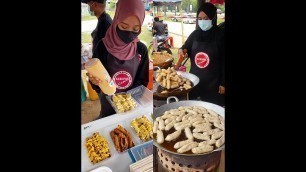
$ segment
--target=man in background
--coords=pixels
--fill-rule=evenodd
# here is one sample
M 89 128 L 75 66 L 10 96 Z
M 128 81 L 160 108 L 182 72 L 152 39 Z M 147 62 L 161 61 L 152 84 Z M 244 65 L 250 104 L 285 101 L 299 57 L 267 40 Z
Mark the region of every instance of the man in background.
M 110 26 L 112 22 L 112 20 L 110 16 L 105 11 L 106 4 L 105 0 L 81 0 L 82 3 L 87 3 L 89 8 L 89 12 L 92 16 L 96 16 L 98 20 L 97 26 L 96 27 L 91 34 L 92 38 L 92 46 L 93 58 L 95 58 L 102 57 L 103 51 L 104 51 L 101 45 L 103 42 L 101 41 L 104 37 L 107 30 Z M 93 50 L 97 49 L 97 51 L 95 51 L 95 55 Z

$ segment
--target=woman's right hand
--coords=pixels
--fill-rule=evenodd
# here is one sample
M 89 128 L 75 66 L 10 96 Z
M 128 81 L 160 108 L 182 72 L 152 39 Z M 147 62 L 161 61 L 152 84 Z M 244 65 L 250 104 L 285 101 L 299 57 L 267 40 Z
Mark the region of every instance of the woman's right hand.
M 98 78 L 91 75 L 92 74 L 87 73 L 87 75 L 89 78 L 90 82 L 94 84 L 94 85 L 98 85 L 101 84 L 102 81 Z
M 179 57 L 184 57 L 184 54 L 182 49 L 179 49 L 178 53 L 179 55 Z

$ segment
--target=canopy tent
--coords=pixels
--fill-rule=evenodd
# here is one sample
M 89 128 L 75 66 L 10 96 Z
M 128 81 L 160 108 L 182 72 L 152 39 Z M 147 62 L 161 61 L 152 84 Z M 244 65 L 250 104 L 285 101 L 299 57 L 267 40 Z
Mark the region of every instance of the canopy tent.
M 226 0 L 210 0 L 209 2 L 213 4 L 218 4 L 223 5 L 225 1 Z
M 183 1 L 181 0 L 152 0 L 153 4 L 153 6 L 159 6 L 168 5 L 166 6 L 172 5 L 176 5 L 181 3 Z

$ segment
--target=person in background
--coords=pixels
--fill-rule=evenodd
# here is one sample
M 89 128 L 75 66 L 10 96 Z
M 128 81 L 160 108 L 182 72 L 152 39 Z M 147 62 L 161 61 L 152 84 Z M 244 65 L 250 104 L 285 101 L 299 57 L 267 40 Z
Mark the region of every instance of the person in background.
M 165 24 L 163 24 L 163 23 L 159 21 L 159 17 L 154 17 L 153 30 L 152 28 L 153 36 L 155 35 L 160 36 L 166 35 L 165 34 Z
M 190 99 L 195 99 L 205 101 L 224 106 L 225 83 L 225 79 L 224 77 L 225 73 L 224 66 L 225 57 L 224 40 L 224 31 L 220 29 L 217 25 L 217 17 L 216 8 L 213 4 L 209 3 L 203 3 L 199 8 L 197 12 L 197 29 L 191 33 L 183 46 L 179 49 L 179 53 L 181 57 L 186 57 L 185 55 L 189 56 L 191 64 L 190 73 L 194 74 L 199 77 L 200 81 L 198 85 L 193 88 L 190 93 Z M 181 66 L 180 62 L 183 60 L 179 60 L 179 62 L 175 65 L 175 69 L 177 69 Z
M 141 32 L 141 28 L 145 17 L 145 11 L 144 6 L 141 0 L 119 0 L 116 5 L 116 12 L 113 21 L 104 38 L 102 39 L 104 48 L 107 50 L 103 58 L 97 56 L 100 60 L 106 69 L 116 85 L 116 93 L 124 92 L 141 85 L 147 86 L 149 79 L 149 64 L 148 51 L 146 45 L 139 41 L 138 36 Z M 97 85 L 101 82 L 99 79 L 89 75 L 89 80 L 93 85 L 93 89 L 100 93 L 101 111 L 99 118 L 105 117 L 116 113 L 115 112 L 107 100 L 106 97 Z
M 105 49 L 103 49 L 103 42 L 101 41 L 105 36 L 106 32 L 110 26 L 112 22 L 112 20 L 110 16 L 105 11 L 105 9 L 106 5 L 105 0 L 81 0 L 82 3 L 87 3 L 89 8 L 89 12 L 92 16 L 96 16 L 98 20 L 97 26 L 96 27 L 91 34 L 92 38 L 92 51 L 93 53 L 96 48 L 99 51 L 96 51 L 95 57 L 103 57 Z

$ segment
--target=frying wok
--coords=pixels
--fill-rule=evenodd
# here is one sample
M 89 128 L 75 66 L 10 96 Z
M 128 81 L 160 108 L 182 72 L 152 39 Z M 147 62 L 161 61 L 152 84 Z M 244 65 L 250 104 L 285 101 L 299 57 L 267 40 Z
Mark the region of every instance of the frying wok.
M 189 101 L 191 100 L 185 101 L 180 101 L 174 96 L 172 96 L 167 98 L 167 104 L 161 106 L 153 110 L 153 120 L 154 120 L 158 117 L 162 116 L 165 112 L 171 109 L 175 109 L 184 106 L 199 106 L 204 107 L 204 108 L 213 110 L 221 116 L 225 118 L 225 109 L 222 107 L 211 103 L 200 101 Z M 187 156 L 194 156 L 205 155 L 210 154 L 216 151 L 220 151 L 224 149 L 225 148 L 225 144 L 224 144 L 220 147 L 217 149 L 216 149 L 211 152 L 200 154 L 183 154 L 171 151 L 165 148 L 156 142 L 156 139 L 154 138 L 153 144 L 160 149 L 161 149 L 172 154 Z M 176 102 L 170 103 L 170 101 L 172 98 L 176 100 Z

